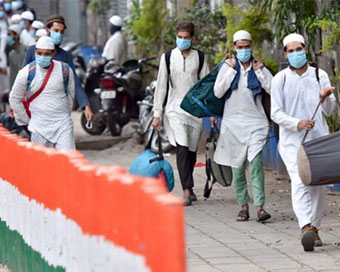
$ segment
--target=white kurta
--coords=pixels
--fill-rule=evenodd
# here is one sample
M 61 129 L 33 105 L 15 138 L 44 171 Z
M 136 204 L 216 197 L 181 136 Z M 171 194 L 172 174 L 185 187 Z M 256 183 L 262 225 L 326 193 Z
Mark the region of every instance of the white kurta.
M 280 127 L 280 132 L 279 151 L 289 173 L 291 179 L 293 208 L 299 222 L 300 228 L 310 223 L 316 227 L 320 226 L 324 202 L 324 195 L 325 191 L 324 186 L 312 187 L 305 186 L 299 177 L 297 165 L 297 153 L 301 145 L 305 130 L 299 131 L 297 127 L 300 120 L 311 119 L 319 101 L 319 94 L 320 90 L 330 85 L 329 79 L 327 73 L 319 68 L 320 83 L 318 83 L 315 72 L 315 68 L 308 66 L 307 72 L 300 76 L 295 72 L 288 68 L 278 73 L 273 79 L 271 93 L 271 114 L 272 118 Z M 315 119 L 315 127 L 309 133 L 306 140 L 307 141 L 329 134 L 328 127 L 324 115 L 330 115 L 334 109 L 335 105 L 335 97 L 332 95 L 325 100 L 317 113 Z
M 196 152 L 202 131 L 203 123 L 203 119 L 196 118 L 180 108 L 180 105 L 184 97 L 190 89 L 198 80 L 199 57 L 197 50 L 191 50 L 185 59 L 178 47 L 172 50 L 170 61 L 170 74 L 172 85 L 169 86 L 168 97 L 167 103 L 165 109 L 164 121 L 165 127 L 170 143 L 175 147 L 177 142 L 179 145 L 188 147 L 190 151 Z M 165 60 L 165 54 L 163 54 L 160 63 L 154 100 L 154 117 L 161 118 L 163 111 L 163 104 L 167 93 L 168 73 Z M 200 75 L 201 79 L 209 72 L 209 68 L 205 59 Z
M 20 35 L 20 43 L 24 45 L 26 49 L 27 48 L 30 47 L 30 46 L 35 44 L 35 38 L 32 37 L 27 29 L 26 29 L 22 30 L 22 31 Z
M 73 123 L 71 117 L 71 113 L 73 101 L 75 94 L 73 73 L 69 72 L 69 78 L 68 95 L 65 94 L 64 82 L 62 74 L 62 64 L 58 61 L 54 61 L 54 68 L 46 87 L 40 95 L 30 103 L 31 120 L 27 115 L 21 100 L 26 89 L 29 64 L 19 71 L 10 94 L 10 104 L 14 112 L 14 116 L 18 125 L 27 125 L 32 134 L 36 133 L 38 134 L 53 144 L 57 144 L 60 139 L 71 142 L 65 146 L 72 146 L 72 142 L 74 142 L 73 133 Z M 37 64 L 36 69 L 36 74 L 31 84 L 31 95 L 38 91 L 42 85 L 48 70 L 43 68 Z M 69 135 L 67 140 L 64 136 L 65 134 Z
M 127 43 L 122 32 L 121 31 L 117 31 L 112 35 L 106 43 L 104 48 L 103 50 L 102 57 L 106 58 L 108 60 L 112 60 L 113 58 L 118 65 L 122 65 L 127 59 Z
M 261 101 L 262 96 L 258 94 L 256 105 L 253 96 L 253 92 L 247 88 L 248 84 L 248 74 L 251 68 L 251 65 L 245 70 L 240 63 L 241 70 L 240 77 L 237 89 L 233 90 L 231 97 L 225 103 L 220 135 L 215 154 L 214 159 L 217 163 L 234 167 L 239 167 L 243 165 L 247 159 L 250 163 L 262 149 L 266 142 L 269 129 L 268 121 Z M 216 97 L 222 98 L 231 85 L 232 82 L 237 73 L 235 69 L 231 68 L 228 64 L 224 63 L 218 75 L 215 83 L 214 90 Z M 260 82 L 263 89 L 268 93 L 270 93 L 272 74 L 264 67 L 255 71 L 256 76 Z

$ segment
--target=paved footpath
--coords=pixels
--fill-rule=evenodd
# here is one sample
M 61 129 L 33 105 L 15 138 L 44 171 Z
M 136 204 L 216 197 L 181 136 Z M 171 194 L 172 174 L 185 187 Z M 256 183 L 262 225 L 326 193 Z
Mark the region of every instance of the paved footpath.
M 290 272 L 297 271 L 301 272 L 320 271 L 340 271 L 340 195 L 327 195 L 327 210 L 320 233 L 324 246 L 309 253 L 303 251 L 299 238 L 300 234 L 297 223 L 291 207 L 290 192 L 290 185 L 288 180 L 276 180 L 271 171 L 266 171 L 266 204 L 265 209 L 272 214 L 272 219 L 265 223 L 256 223 L 255 208 L 251 206 L 249 222 L 236 222 L 235 218 L 239 210 L 232 188 L 224 188 L 216 184 L 209 199 L 205 200 L 202 195 L 206 177 L 204 167 L 195 168 L 195 179 L 196 185 L 195 190 L 199 199 L 193 206 L 185 208 L 185 223 L 188 272 L 230 272 L 285 271 Z M 82 151 L 91 161 L 103 164 L 119 164 L 127 168 L 133 159 L 141 152 L 143 146 L 137 145 L 132 139 L 109 149 L 100 151 Z M 176 167 L 175 156 L 171 155 L 168 159 L 173 164 L 176 175 L 176 183 L 174 194 L 181 196 L 181 190 Z M 204 162 L 204 155 L 200 154 L 197 162 Z

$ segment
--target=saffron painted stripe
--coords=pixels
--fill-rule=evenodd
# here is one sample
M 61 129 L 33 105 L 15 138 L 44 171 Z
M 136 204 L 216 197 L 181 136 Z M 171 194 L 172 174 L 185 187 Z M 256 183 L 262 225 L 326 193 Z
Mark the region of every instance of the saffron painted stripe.
M 124 248 L 116 245 L 112 242 L 107 240 L 102 236 L 92 236 L 84 234 L 79 226 L 73 221 L 65 217 L 59 209 L 55 211 L 45 208 L 42 204 L 30 199 L 26 196 L 21 194 L 14 186 L 4 180 L 0 180 L 0 209 L 1 227 L 2 235 L 10 235 L 14 241 L 6 240 L 5 246 L 11 248 L 2 248 L 0 259 L 2 263 L 7 265 L 12 271 L 31 272 L 44 271 L 45 272 L 53 271 L 58 272 L 65 271 L 70 272 L 89 271 L 93 272 L 100 271 L 115 271 L 119 272 L 136 271 L 152 271 L 146 266 L 145 257 L 128 251 Z M 3 252 L 10 252 L 13 254 L 15 259 L 9 257 Z M 18 243 L 15 247 L 10 243 Z M 3 226 L 5 222 L 8 229 Z M 43 269 L 38 269 L 38 267 L 46 267 Z M 16 252 L 11 252 L 12 249 Z

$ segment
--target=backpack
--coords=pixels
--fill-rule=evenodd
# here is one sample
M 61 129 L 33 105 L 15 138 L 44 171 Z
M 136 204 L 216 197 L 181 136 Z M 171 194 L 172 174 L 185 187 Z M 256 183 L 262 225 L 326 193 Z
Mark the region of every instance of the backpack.
M 206 143 L 206 171 L 207 179 L 204 190 L 204 197 L 209 198 L 214 183 L 218 182 L 221 186 L 227 187 L 231 185 L 232 181 L 232 171 L 230 166 L 226 166 L 218 164 L 214 160 L 214 155 L 216 148 L 219 135 L 218 127 L 214 126 L 216 127 L 211 128 L 210 135 Z M 211 185 L 209 186 L 210 181 L 212 181 Z
M 170 75 L 171 73 L 170 66 L 170 62 L 172 50 L 165 52 L 165 58 L 166 66 L 168 74 L 168 80 L 166 97 L 164 102 L 163 106 L 166 105 L 167 99 L 168 97 L 169 85 L 173 86 Z M 204 63 L 205 56 L 203 52 L 199 50 L 195 49 L 193 50 L 195 50 L 198 52 L 199 64 L 197 75 L 197 79 L 200 80 L 200 74 L 202 70 Z
M 167 188 L 169 192 L 173 190 L 175 181 L 174 176 L 173 169 L 171 165 L 168 161 L 164 159 L 162 147 L 161 138 L 158 134 L 158 147 L 159 151 L 158 155 L 151 151 L 151 142 L 155 132 L 155 130 L 153 130 L 145 151 L 140 154 L 132 163 L 129 169 L 129 173 L 139 176 L 146 177 L 151 177 L 158 178 L 163 181 Z
M 32 61 L 29 65 L 29 70 L 27 78 L 26 90 L 24 94 L 22 101 L 24 105 L 26 112 L 30 118 L 31 114 L 29 110 L 29 104 L 39 95 L 40 95 L 48 81 L 49 77 L 49 71 L 48 73 L 41 88 L 40 88 L 38 92 L 37 92 L 31 96 L 30 97 L 31 85 L 36 73 L 36 61 Z M 66 96 L 68 96 L 69 73 L 69 66 L 67 63 L 61 62 L 62 66 L 62 70 L 64 86 Z

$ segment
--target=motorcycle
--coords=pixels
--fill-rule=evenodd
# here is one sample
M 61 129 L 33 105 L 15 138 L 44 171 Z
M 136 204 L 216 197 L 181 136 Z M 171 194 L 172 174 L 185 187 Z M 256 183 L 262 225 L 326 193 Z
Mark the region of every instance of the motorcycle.
M 138 110 L 137 101 L 142 98 L 143 90 L 143 76 L 145 72 L 143 70 L 143 64 L 157 69 L 158 67 L 150 63 L 154 58 L 127 61 L 122 67 L 117 66 L 113 60 L 106 60 L 102 58 L 92 58 L 89 63 L 85 86 L 85 90 L 89 98 L 91 107 L 94 112 L 94 118 L 90 127 L 83 113 L 81 120 L 82 126 L 89 134 L 100 135 L 107 126 L 112 136 L 116 136 L 120 135 L 124 126 L 134 117 L 138 118 Z
M 154 95 L 157 83 L 156 81 L 152 81 L 145 89 L 146 95 L 142 101 L 138 101 L 137 103 L 139 106 L 139 119 L 138 117 L 139 125 L 136 130 L 137 134 L 137 142 L 146 146 L 152 134 L 153 129 L 152 125 L 153 117 L 153 105 Z M 164 126 L 162 125 L 160 129 L 160 134 L 162 145 L 163 152 L 169 152 L 172 148 L 167 136 Z M 154 153 L 158 153 L 158 143 L 159 141 L 158 134 L 154 134 L 153 138 L 151 141 L 151 149 Z

